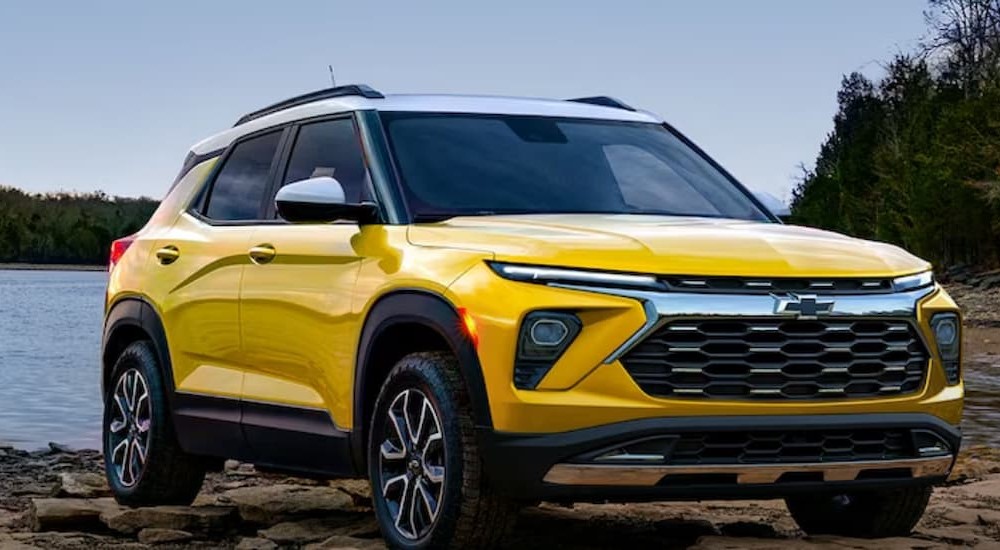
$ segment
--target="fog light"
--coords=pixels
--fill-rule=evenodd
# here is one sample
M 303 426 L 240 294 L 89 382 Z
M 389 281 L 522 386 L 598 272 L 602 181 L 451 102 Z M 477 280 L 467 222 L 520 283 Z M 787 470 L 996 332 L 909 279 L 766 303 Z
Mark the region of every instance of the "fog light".
M 949 384 L 958 384 L 961 378 L 960 367 L 960 359 L 961 339 L 959 319 L 955 313 L 941 313 L 932 317 L 931 324 L 940 358 Z
M 948 347 L 954 345 L 957 335 L 957 325 L 955 319 L 941 319 L 934 327 L 936 340 L 940 346 Z
M 518 345 L 514 374 L 514 385 L 519 389 L 534 389 L 571 344 L 582 328 L 582 324 L 575 314 L 559 311 L 536 311 L 528 314 L 522 322 Z
M 569 333 L 569 329 L 561 319 L 538 319 L 533 322 L 530 328 L 530 337 L 533 344 L 546 347 L 560 345 Z

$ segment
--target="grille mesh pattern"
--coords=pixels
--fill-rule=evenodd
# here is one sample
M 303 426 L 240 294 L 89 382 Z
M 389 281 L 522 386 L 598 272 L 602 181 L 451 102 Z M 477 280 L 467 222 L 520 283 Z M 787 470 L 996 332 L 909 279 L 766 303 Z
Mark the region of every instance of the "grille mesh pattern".
M 907 322 L 884 320 L 710 320 L 677 320 L 661 327 L 628 352 L 621 360 L 627 371 L 645 392 L 654 396 L 741 399 L 805 399 L 859 397 L 905 394 L 920 389 L 929 357 L 914 328 Z
M 701 434 L 693 433 L 681 435 L 675 446 L 669 463 L 675 465 L 778 463 L 802 463 L 902 459 L 914 457 L 913 446 L 907 430 L 862 429 L 858 430 L 725 432 Z

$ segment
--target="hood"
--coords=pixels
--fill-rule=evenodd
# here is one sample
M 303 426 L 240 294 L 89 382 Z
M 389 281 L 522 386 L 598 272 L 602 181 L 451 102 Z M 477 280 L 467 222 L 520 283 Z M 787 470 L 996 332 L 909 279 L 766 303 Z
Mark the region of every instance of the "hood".
M 853 238 L 826 231 L 797 226 L 726 219 L 635 215 L 553 214 L 453 218 L 439 223 L 414 225 L 409 228 L 409 239 L 414 245 L 466 249 L 492 253 L 497 261 L 528 264 L 675 275 L 706 275 L 793 277 L 881 277 L 910 274 L 931 268 L 928 263 L 893 245 Z

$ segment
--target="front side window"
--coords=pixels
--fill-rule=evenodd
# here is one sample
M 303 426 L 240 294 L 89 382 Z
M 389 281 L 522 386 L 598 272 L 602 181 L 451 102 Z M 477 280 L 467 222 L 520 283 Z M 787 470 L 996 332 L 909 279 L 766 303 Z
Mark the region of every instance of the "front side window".
M 370 199 L 367 192 L 368 186 L 368 174 L 359 136 L 352 119 L 344 118 L 303 125 L 299 130 L 283 180 L 282 185 L 309 178 L 323 176 L 333 177 L 343 186 L 347 203 L 355 203 Z
M 275 131 L 238 143 L 219 172 L 210 191 L 205 208 L 205 215 L 210 219 L 222 221 L 242 221 L 259 219 L 264 196 L 268 189 L 270 169 L 282 135 L 282 131 Z
M 385 112 L 380 114 L 400 172 L 409 209 L 420 221 L 451 216 L 515 213 L 595 213 L 706 216 L 765 221 L 770 220 L 736 184 L 678 136 L 660 124 L 531 116 L 396 112 Z

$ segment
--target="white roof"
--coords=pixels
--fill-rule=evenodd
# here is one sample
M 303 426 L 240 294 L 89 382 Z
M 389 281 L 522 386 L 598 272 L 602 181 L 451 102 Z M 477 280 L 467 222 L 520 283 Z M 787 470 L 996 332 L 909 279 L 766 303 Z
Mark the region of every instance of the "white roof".
M 263 129 L 296 120 L 331 114 L 362 110 L 433 112 L 530 115 L 658 123 L 663 121 L 650 113 L 561 100 L 486 96 L 456 95 L 423 95 L 397 94 L 378 99 L 367 98 L 360 96 L 346 96 L 322 100 L 290 108 L 258 118 L 210 137 L 196 144 L 191 150 L 196 154 L 203 154 L 224 148 L 241 136 Z

